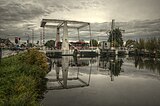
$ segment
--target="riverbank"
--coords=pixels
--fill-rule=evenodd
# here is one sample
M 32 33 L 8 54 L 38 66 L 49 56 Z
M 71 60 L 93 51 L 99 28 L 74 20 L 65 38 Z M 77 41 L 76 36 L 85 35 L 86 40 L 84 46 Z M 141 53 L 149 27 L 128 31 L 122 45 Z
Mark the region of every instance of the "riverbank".
M 24 53 L 18 54 L 14 56 L 10 56 L 2 59 L 2 61 L 0 65 L 0 105 L 39 105 L 39 101 L 42 96 L 45 89 L 45 83 L 46 83 L 44 78 L 48 71 L 48 67 L 46 55 L 34 49 L 31 49 Z

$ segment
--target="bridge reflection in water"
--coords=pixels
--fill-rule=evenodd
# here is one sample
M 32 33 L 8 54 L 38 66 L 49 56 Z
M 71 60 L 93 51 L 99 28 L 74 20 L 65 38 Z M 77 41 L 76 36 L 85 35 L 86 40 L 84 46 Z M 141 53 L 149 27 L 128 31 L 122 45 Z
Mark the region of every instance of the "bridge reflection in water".
M 88 77 L 83 78 L 82 74 L 81 76 L 80 73 L 80 67 L 88 66 L 89 65 L 89 61 L 93 59 L 91 59 L 82 61 L 81 60 L 77 61 L 77 58 L 75 58 L 67 56 L 64 56 L 60 59 L 54 59 L 51 61 L 55 64 L 53 64 L 51 72 L 45 77 L 48 78 L 48 82 L 47 87 L 48 90 L 54 90 L 67 89 L 83 87 L 89 86 L 91 76 L 92 66 L 92 62 L 90 65 L 90 70 L 88 70 Z M 70 73 L 73 75 L 68 75 Z M 73 70 L 72 71 L 72 72 L 69 71 Z
M 111 81 L 114 81 L 115 77 L 117 77 L 122 73 L 124 73 L 125 74 L 123 64 L 125 60 L 125 64 L 130 64 L 129 61 L 133 60 L 133 67 L 135 64 L 135 68 L 143 69 L 150 69 L 156 73 L 160 73 L 160 69 L 158 64 L 160 63 L 158 60 L 155 60 L 155 62 L 152 60 L 137 58 L 139 59 L 135 58 L 131 57 L 132 58 L 118 58 L 114 57 L 100 58 L 101 57 L 93 58 L 78 58 L 70 56 L 63 56 L 62 58 L 54 59 L 52 59 L 53 64 L 52 69 L 48 74 L 46 77 L 48 80 L 47 86 L 48 90 L 68 89 L 73 88 L 85 87 L 89 86 L 91 77 L 91 73 L 95 75 L 95 74 L 99 73 L 104 75 L 109 76 Z M 129 72 L 129 70 L 125 70 L 128 72 Z M 153 65 L 154 63 L 155 65 L 155 66 Z M 154 66 L 155 68 L 155 69 L 153 68 Z M 144 65 L 147 64 L 146 66 Z M 92 70 L 93 68 L 93 72 Z
M 114 76 L 117 76 L 121 74 L 119 73 L 124 71 L 121 67 L 123 63 L 123 61 L 122 59 L 110 58 L 79 58 L 67 56 L 63 56 L 62 58 L 54 59 L 52 59 L 53 64 L 51 72 L 45 77 L 48 79 L 48 83 L 47 86 L 48 90 L 68 89 L 73 88 L 84 87 L 89 86 L 90 82 L 91 75 L 92 69 L 92 64 L 96 63 L 98 65 L 96 66 L 99 72 L 102 72 L 107 74 L 110 75 L 111 81 L 114 81 Z M 83 71 L 83 76 L 80 71 L 80 70 Z M 86 74 L 84 74 L 84 69 Z
M 49 90 L 44 96 L 44 98 L 41 103 L 47 106 L 55 105 L 56 106 L 67 106 L 65 105 L 74 106 L 119 106 L 119 104 L 126 106 L 160 106 L 160 100 L 159 102 L 160 95 L 159 91 L 160 87 L 160 59 L 151 59 L 136 57 L 118 57 L 99 58 L 101 57 L 93 58 L 75 58 L 71 57 L 65 57 L 58 59 L 54 59 L 52 60 L 54 64 L 51 70 L 45 78 L 48 78 L 48 82 L 47 86 Z M 73 87 L 75 89 L 69 89 Z

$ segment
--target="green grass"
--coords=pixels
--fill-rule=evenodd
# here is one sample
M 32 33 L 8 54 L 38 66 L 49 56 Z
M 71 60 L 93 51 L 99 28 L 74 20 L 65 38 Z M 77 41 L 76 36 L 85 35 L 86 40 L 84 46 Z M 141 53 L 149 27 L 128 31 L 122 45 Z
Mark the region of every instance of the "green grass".
M 20 54 L 15 56 L 4 58 L 3 58 L 1 63 L 0 66 L 0 106 L 2 105 L 13 106 L 21 106 L 40 105 L 38 100 L 39 100 L 42 95 L 44 91 L 43 91 L 45 87 L 45 82 L 44 77 L 47 73 L 47 70 L 39 65 L 36 65 L 41 63 L 31 63 L 33 64 L 28 63 L 26 57 L 28 58 L 30 56 L 28 52 L 26 53 Z M 37 53 L 37 54 L 41 54 L 41 58 L 42 56 L 45 60 L 45 56 L 38 52 L 39 51 L 33 51 Z M 42 66 L 46 66 L 46 65 L 45 61 L 43 64 Z M 33 61 L 37 61 L 36 59 Z M 33 50 L 29 51 L 32 52 L 32 51 Z M 32 56 L 33 58 L 33 55 Z

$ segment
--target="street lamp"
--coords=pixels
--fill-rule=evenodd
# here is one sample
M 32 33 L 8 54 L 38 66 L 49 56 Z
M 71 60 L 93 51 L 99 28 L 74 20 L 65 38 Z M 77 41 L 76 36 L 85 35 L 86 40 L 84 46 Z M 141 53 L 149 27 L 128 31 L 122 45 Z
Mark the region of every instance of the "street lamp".
M 34 45 L 34 30 L 35 29 L 28 28 L 29 31 L 31 29 L 32 33 L 31 35 L 32 37 L 32 45 Z

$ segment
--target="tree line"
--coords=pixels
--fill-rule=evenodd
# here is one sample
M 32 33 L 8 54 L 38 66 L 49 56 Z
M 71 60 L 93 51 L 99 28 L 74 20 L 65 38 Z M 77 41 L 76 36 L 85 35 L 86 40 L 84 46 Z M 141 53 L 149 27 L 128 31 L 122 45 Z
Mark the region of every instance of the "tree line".
M 128 40 L 126 43 L 126 47 L 128 47 L 132 45 L 133 45 L 134 49 L 137 49 L 141 51 L 144 50 L 148 50 L 150 52 L 155 52 L 160 50 L 160 38 L 147 38 L 149 39 L 144 40 L 146 39 L 141 39 L 134 41 L 136 40 Z

